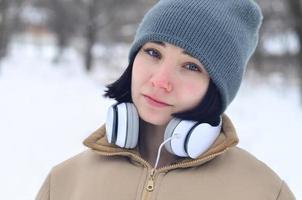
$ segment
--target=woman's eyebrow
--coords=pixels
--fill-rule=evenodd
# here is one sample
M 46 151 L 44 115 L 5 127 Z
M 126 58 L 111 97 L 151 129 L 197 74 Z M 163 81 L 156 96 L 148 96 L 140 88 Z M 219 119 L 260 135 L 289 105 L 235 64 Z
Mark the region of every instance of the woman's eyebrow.
M 187 51 L 183 50 L 182 53 L 191 57 L 194 58 L 194 56 L 193 56 L 189 53 Z
M 150 41 L 150 43 L 156 44 L 161 46 L 166 47 L 166 44 L 164 42 L 158 41 Z M 183 50 L 182 53 L 191 57 L 194 58 L 194 56 L 193 56 L 189 53 L 187 51 Z
M 164 42 L 158 41 L 150 41 L 150 43 L 152 43 L 157 44 L 161 46 L 166 47 L 166 44 Z

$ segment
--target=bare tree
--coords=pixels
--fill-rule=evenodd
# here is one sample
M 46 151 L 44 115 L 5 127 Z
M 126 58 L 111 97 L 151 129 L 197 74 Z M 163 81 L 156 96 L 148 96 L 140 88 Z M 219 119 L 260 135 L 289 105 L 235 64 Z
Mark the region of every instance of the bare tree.
M 33 0 L 41 6 L 45 6 L 50 12 L 50 17 L 49 25 L 56 35 L 57 40 L 58 52 L 55 61 L 59 61 L 64 50 L 70 43 L 71 39 L 82 39 L 84 43 L 84 49 L 82 53 L 83 57 L 83 63 L 86 71 L 90 71 L 92 69 L 94 62 L 93 50 L 96 43 L 99 42 L 103 44 L 109 44 L 114 41 L 114 42 L 129 41 L 129 36 L 134 34 L 128 34 L 127 40 L 124 34 L 126 28 L 121 29 L 129 24 L 133 24 L 137 25 L 138 21 L 137 18 L 140 18 L 147 8 L 149 6 L 155 2 L 155 0 Z M 75 38 L 76 35 L 79 38 Z
M 127 6 L 131 5 L 133 7 L 134 0 L 101 0 L 103 1 L 95 0 L 78 0 L 78 2 L 82 7 L 86 14 L 85 16 L 84 38 L 86 44 L 84 52 L 84 64 L 86 71 L 90 71 L 92 69 L 94 57 L 93 54 L 93 48 L 95 44 L 99 39 L 99 35 L 104 28 L 114 24 L 115 21 L 124 21 L 118 13 L 123 13 L 123 10 L 127 10 Z
M 86 29 L 84 33 L 84 37 L 86 42 L 86 45 L 84 55 L 84 64 L 86 71 L 91 71 L 91 70 L 93 63 L 93 47 L 96 42 L 97 38 L 98 29 L 100 28 L 97 20 L 98 16 L 98 12 L 100 1 L 98 0 L 87 0 L 89 1 L 85 1 L 86 10 L 87 12 L 87 16 Z M 102 26 L 103 26 L 110 21 L 105 17 L 107 16 L 102 16 Z
M 297 54 L 298 58 L 299 65 L 298 70 L 300 82 L 301 102 L 302 100 L 302 49 L 301 51 L 302 45 L 302 4 L 300 0 L 289 0 L 287 1 L 292 13 L 294 21 L 294 28 L 297 34 L 299 39 L 299 43 L 300 49 L 298 55 Z
M 0 59 L 1 59 L 6 55 L 7 51 L 8 40 L 9 36 L 8 31 L 8 8 L 9 0 L 0 0 Z
M 259 36 L 259 43 L 255 52 L 252 60 L 254 64 L 254 69 L 262 74 L 266 74 L 284 69 L 284 67 L 278 67 L 280 66 L 289 65 L 288 61 L 289 62 L 293 62 L 293 55 L 290 54 L 288 50 L 284 49 L 281 55 L 272 53 L 271 51 L 265 48 L 265 42 L 273 37 L 279 37 L 292 29 L 291 24 L 291 18 L 288 14 L 289 10 L 287 4 L 284 0 L 257 0 L 262 10 L 263 14 L 263 20 Z M 281 71 L 282 73 L 285 71 Z
M 50 25 L 52 29 L 56 35 L 57 47 L 58 49 L 56 57 L 54 59 L 55 62 L 58 62 L 60 60 L 65 48 L 67 47 L 69 43 L 75 32 L 76 27 L 77 23 L 76 24 L 78 18 L 76 14 L 77 9 L 75 7 L 73 2 L 68 0 L 48 0 L 49 6 L 51 10 Z

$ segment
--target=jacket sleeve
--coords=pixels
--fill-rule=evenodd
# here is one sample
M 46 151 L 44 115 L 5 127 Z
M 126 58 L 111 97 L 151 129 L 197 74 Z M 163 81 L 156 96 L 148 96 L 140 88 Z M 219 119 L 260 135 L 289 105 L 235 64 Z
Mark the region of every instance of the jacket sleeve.
M 35 199 L 36 200 L 50 200 L 50 174 L 49 174 L 44 182 L 37 195 Z
M 277 200 L 296 200 L 295 196 L 294 195 L 285 182 L 283 181 L 278 195 Z

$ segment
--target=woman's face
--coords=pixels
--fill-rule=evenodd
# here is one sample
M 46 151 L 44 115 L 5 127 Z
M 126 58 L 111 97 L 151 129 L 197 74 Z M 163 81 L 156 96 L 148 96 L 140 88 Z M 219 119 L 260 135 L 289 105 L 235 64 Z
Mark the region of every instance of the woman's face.
M 194 108 L 200 103 L 206 92 L 208 87 L 210 78 L 204 67 L 199 61 L 188 54 L 183 49 L 168 43 L 158 42 L 147 42 L 140 50 L 136 56 L 133 65 L 131 89 L 132 93 L 132 99 L 138 111 L 140 117 L 145 121 L 155 125 L 166 125 L 172 118 L 171 114 L 188 110 Z

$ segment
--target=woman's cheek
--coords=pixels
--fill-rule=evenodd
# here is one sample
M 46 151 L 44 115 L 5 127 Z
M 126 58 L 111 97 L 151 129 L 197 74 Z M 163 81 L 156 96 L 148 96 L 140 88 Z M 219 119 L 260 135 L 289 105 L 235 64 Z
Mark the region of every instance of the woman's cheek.
M 199 94 L 201 89 L 200 85 L 198 86 L 195 84 L 188 84 L 186 87 L 185 92 L 186 90 L 186 93 L 190 94 L 195 95 Z
M 182 97 L 184 100 L 185 101 L 192 106 L 199 103 L 200 101 L 203 97 L 205 93 L 206 92 L 202 90 L 204 90 L 203 87 L 200 86 L 202 85 L 190 84 L 182 90 L 185 90 L 181 93 L 183 94 Z

